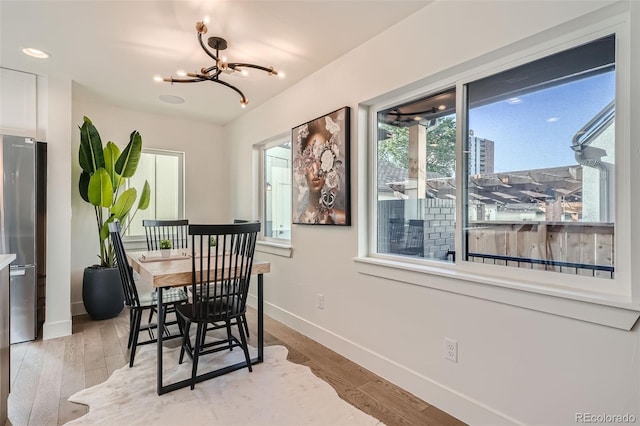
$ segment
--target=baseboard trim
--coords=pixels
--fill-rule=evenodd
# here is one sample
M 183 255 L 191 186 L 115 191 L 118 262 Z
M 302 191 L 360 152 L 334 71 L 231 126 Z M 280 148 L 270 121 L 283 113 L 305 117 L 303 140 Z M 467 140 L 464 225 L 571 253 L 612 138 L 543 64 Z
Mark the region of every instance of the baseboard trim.
M 43 326 L 43 340 L 46 340 L 61 337 L 68 336 L 72 334 L 72 319 L 56 322 L 45 322 Z
M 481 402 L 426 376 L 336 334 L 284 309 L 265 301 L 264 308 L 264 314 L 311 338 L 397 385 L 411 393 L 468 424 L 481 425 L 508 425 L 521 424 L 523 423 Z M 257 300 L 256 296 L 250 294 L 248 304 L 255 308 Z
M 87 314 L 86 310 L 82 301 L 78 302 L 73 302 L 71 305 L 71 310 L 72 316 Z

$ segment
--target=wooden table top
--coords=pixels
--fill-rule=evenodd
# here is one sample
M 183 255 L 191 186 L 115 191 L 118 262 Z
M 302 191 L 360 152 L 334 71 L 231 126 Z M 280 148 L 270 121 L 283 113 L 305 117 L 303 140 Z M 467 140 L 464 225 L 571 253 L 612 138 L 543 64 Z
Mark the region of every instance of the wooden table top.
M 163 259 L 159 251 L 143 251 L 126 253 L 131 266 L 144 280 L 148 282 L 154 287 L 177 287 L 191 284 L 192 274 L 192 265 L 190 253 L 174 250 L 169 258 Z M 252 269 L 252 275 L 262 274 L 270 272 L 270 263 L 265 261 L 258 260 L 254 258 Z M 199 262 L 196 262 L 197 267 Z

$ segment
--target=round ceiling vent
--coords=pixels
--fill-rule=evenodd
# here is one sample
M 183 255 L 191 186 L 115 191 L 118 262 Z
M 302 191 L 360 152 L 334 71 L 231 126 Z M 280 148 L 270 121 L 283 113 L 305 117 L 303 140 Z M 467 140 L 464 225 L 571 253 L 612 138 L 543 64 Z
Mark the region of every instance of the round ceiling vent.
M 165 102 L 172 104 L 181 104 L 185 102 L 184 98 L 178 96 L 170 95 L 161 95 L 160 94 L 159 99 Z

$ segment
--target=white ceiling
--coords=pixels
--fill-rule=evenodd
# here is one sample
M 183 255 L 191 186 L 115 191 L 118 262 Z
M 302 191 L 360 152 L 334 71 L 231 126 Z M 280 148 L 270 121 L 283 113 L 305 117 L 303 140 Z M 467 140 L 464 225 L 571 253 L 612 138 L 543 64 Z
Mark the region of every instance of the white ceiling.
M 100 1 L 90 0 L 60 1 L 0 0 L 0 67 L 74 80 L 74 98 L 108 103 L 141 110 L 194 118 L 218 124 L 224 124 L 262 103 L 428 4 L 432 0 L 282 1 L 261 0 L 257 1 L 175 0 Z M 220 35 L 228 41 L 229 47 L 224 53 L 229 61 L 253 63 L 285 71 L 286 78 L 280 79 L 252 69 L 248 78 L 221 77 L 242 90 L 250 101 L 248 109 L 241 109 L 238 95 L 228 88 L 209 82 L 182 84 L 157 83 L 152 80 L 153 75 L 170 76 L 180 69 L 192 72 L 214 64 L 198 44 L 194 23 L 209 15 L 208 32 L 204 38 Z M 45 60 L 30 58 L 21 53 L 22 47 L 35 47 L 50 53 L 51 57 Z M 176 106 L 159 100 L 159 95 L 175 95 L 185 99 L 185 103 Z M 380 62 L 387 59 L 389 52 L 380 52 Z M 412 45 L 399 40 L 398 46 Z

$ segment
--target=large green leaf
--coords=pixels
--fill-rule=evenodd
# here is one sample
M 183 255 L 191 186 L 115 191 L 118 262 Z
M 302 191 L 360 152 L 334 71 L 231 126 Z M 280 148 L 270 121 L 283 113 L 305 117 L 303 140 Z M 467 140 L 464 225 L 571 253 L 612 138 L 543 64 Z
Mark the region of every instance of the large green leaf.
M 106 220 L 100 230 L 100 236 L 101 240 L 105 240 L 110 236 L 109 231 L 108 224 L 112 222 L 116 219 L 113 215 Z M 109 262 L 108 259 L 107 262 Z
M 118 146 L 113 142 L 109 141 L 104 149 L 105 168 L 109 174 L 111 178 L 113 187 L 116 188 L 121 185 L 125 183 L 125 180 L 120 178 L 119 174 L 115 170 L 115 164 L 120 155 L 120 150 Z
M 85 171 L 83 171 L 80 176 L 79 183 L 79 191 L 81 196 L 84 201 L 89 202 L 88 192 L 90 177 L 89 173 Z
M 132 207 L 135 202 L 137 196 L 137 192 L 135 188 L 129 188 L 120 195 L 111 209 L 111 214 L 116 218 L 121 221 L 123 221 L 124 217 L 128 214 Z
M 125 178 L 129 178 L 134 175 L 140 160 L 142 148 L 142 140 L 140 134 L 134 130 L 130 136 L 130 140 L 118 159 L 115 166 L 116 172 Z
M 91 177 L 89 182 L 88 193 L 89 202 L 95 206 L 109 208 L 113 203 L 113 188 L 109 174 L 104 168 L 99 168 Z
M 98 169 L 105 166 L 103 149 L 101 139 L 97 130 L 89 118 L 85 117 L 83 124 L 80 128 L 81 138 L 79 152 L 79 163 L 82 169 L 90 174 L 94 173 Z
M 146 210 L 148 207 L 150 203 L 150 198 L 151 194 L 150 190 L 150 186 L 147 180 L 146 179 L 143 188 L 138 205 L 138 210 Z

